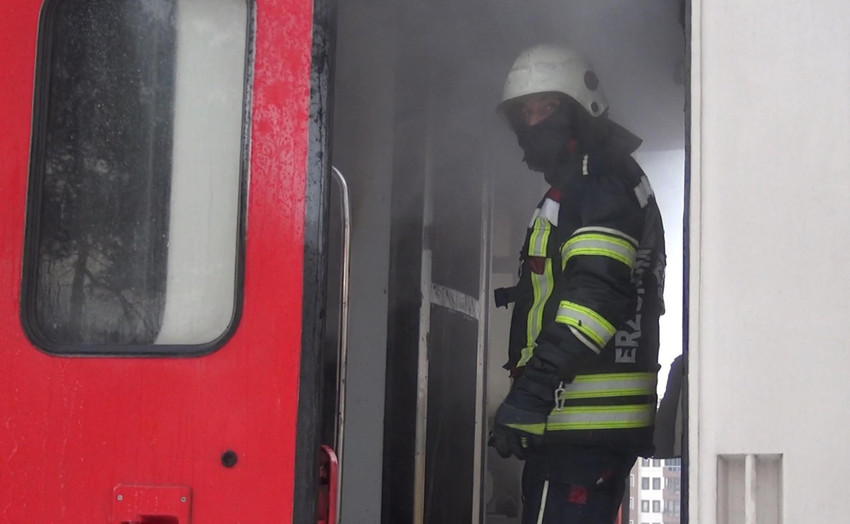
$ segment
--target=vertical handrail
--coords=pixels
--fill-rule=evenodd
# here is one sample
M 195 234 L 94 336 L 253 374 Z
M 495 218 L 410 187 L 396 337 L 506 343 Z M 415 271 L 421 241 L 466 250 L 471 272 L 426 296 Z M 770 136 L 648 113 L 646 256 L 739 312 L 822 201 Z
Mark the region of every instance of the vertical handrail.
M 341 515 L 341 499 L 343 484 L 343 452 L 345 423 L 347 364 L 349 315 L 349 285 L 351 217 L 349 188 L 344 176 L 336 167 L 332 167 L 333 180 L 339 185 L 340 195 L 342 230 L 342 243 L 339 334 L 339 346 L 337 364 L 337 413 L 335 429 L 335 440 L 334 445 L 338 459 L 337 476 L 337 482 L 336 513 L 335 524 L 339 524 Z

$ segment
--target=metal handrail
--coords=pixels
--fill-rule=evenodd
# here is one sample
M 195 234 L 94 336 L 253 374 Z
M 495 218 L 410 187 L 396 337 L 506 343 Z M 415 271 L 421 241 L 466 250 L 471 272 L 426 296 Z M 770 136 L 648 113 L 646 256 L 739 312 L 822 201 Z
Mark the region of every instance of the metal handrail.
M 343 483 L 343 452 L 345 423 L 347 365 L 349 314 L 349 291 L 351 216 L 349 189 L 344 176 L 336 167 L 332 167 L 333 180 L 339 185 L 340 195 L 342 230 L 342 243 L 340 302 L 339 337 L 336 392 L 337 400 L 337 415 L 335 429 L 335 440 L 334 445 L 338 460 L 337 481 L 336 524 L 339 524 L 341 517 L 341 499 Z

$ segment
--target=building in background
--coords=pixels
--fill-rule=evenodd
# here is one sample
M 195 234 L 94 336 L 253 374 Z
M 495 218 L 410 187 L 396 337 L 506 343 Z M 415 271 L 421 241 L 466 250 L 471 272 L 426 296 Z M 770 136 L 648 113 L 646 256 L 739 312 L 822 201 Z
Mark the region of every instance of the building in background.
M 635 462 L 630 479 L 631 494 L 629 500 L 629 524 L 677 524 L 681 522 L 680 516 L 681 504 L 681 459 L 641 459 Z

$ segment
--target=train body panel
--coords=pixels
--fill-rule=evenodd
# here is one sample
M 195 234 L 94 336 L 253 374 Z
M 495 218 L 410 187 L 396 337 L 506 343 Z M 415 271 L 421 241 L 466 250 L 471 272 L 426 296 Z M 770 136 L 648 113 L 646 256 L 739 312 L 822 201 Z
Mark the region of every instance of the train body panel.
M 250 157 L 244 249 L 244 280 L 233 315 L 238 325 L 224 345 L 202 356 L 82 356 L 50 354 L 35 347 L 22 328 L 20 298 L 34 89 L 33 84 L 41 1 L 11 0 L 1 6 L 3 31 L 2 128 L 0 192 L 3 196 L 0 278 L 4 291 L 0 303 L 0 352 L 5 374 L 0 391 L 3 406 L 0 427 L 0 522 L 135 522 L 130 513 L 155 518 L 160 507 L 149 498 L 173 496 L 166 486 L 189 487 L 188 500 L 174 503 L 185 506 L 194 522 L 290 522 L 293 509 L 295 442 L 301 341 L 305 198 L 312 19 L 312 2 L 258 0 L 245 18 L 249 45 L 246 95 L 251 104 L 249 133 Z M 126 508 L 132 491 L 143 491 L 135 508 Z M 124 484 L 127 495 L 114 489 Z

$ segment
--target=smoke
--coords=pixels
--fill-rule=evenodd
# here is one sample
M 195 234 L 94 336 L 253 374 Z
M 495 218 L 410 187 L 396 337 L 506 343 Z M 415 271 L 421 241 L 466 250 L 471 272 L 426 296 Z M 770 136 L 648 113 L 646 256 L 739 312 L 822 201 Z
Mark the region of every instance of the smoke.
M 402 445 L 413 432 L 407 417 L 384 411 L 385 402 L 415 399 L 416 332 L 409 347 L 398 332 L 400 323 L 409 326 L 397 304 L 399 295 L 419 293 L 418 251 L 406 259 L 405 249 L 432 248 L 434 282 L 477 298 L 481 270 L 479 244 L 486 231 L 481 228 L 482 200 L 490 187 L 492 211 L 492 285 L 513 285 L 519 251 L 531 212 L 545 187 L 541 176 L 524 166 L 516 139 L 495 112 L 510 64 L 523 49 L 539 43 L 564 43 L 584 53 L 594 65 L 610 103 L 610 117 L 645 140 L 639 152 L 653 155 L 648 177 L 672 208 L 661 202 L 668 238 L 681 238 L 682 151 L 684 147 L 684 89 L 681 79 L 685 45 L 679 18 L 680 0 L 637 2 L 633 0 L 359 0 L 339 3 L 332 154 L 333 162 L 348 177 L 352 200 L 351 309 L 348 384 L 347 478 L 360 478 L 342 492 L 346 515 L 375 515 L 380 513 L 383 450 Z M 491 317 L 487 387 L 488 404 L 497 403 L 508 387 L 502 366 L 507 356 L 507 315 L 501 309 Z M 428 340 L 432 359 L 439 359 L 441 350 L 457 352 L 451 380 L 475 380 L 475 366 L 465 369 L 466 355 L 477 350 L 445 326 L 432 325 Z M 383 508 L 385 521 L 410 521 L 393 511 L 410 510 L 406 447 L 385 466 L 402 491 L 382 494 L 393 502 Z M 425 179 L 431 185 L 432 227 L 422 228 Z M 457 398 L 450 404 L 429 403 L 429 409 L 466 409 L 474 399 Z M 458 446 L 454 428 L 444 428 L 449 450 Z M 431 385 L 452 383 L 432 368 Z M 385 424 L 400 440 L 382 442 Z M 670 273 L 668 285 L 680 285 L 682 276 Z M 453 413 L 431 411 L 429 415 L 453 419 Z M 668 323 L 678 313 L 668 302 Z M 668 252 L 668 258 L 681 257 L 681 252 Z

